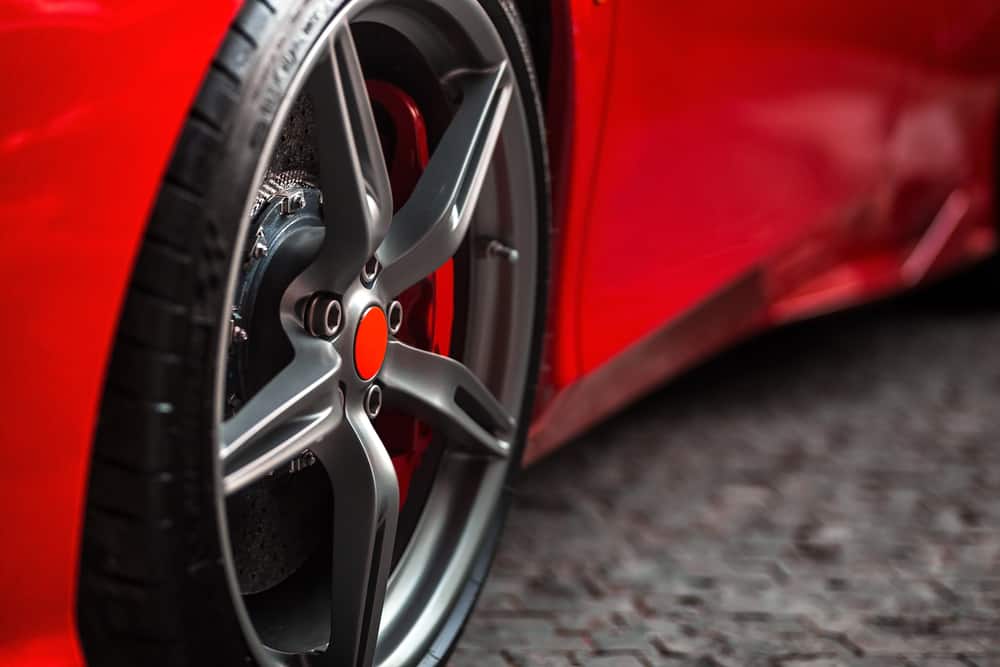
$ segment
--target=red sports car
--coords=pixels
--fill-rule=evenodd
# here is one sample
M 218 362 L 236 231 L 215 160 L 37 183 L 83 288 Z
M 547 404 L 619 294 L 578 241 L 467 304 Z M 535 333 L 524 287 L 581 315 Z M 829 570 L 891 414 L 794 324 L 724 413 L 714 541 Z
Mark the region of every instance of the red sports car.
M 488 571 L 516 470 L 703 357 L 766 327 L 888 295 L 994 253 L 993 203 L 1000 72 L 1000 7 L 997 3 L 589 0 L 7 0 L 0 5 L 0 65 L 6 97 L 0 117 L 0 211 L 7 226 L 0 252 L 0 302 L 4 309 L 0 526 L 0 666 L 307 665 L 342 667 L 432 665 L 446 661 Z

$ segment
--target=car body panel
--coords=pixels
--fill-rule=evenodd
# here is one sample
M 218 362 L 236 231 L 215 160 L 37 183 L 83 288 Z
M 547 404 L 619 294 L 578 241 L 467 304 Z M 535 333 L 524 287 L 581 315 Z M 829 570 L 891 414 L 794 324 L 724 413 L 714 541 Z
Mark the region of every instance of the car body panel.
M 984 256 L 995 249 L 992 199 L 1000 51 L 998 9 L 982 0 L 955 5 L 894 2 L 866 8 L 776 0 L 754 3 L 719 0 L 691 4 L 650 0 L 555 0 L 547 113 L 554 188 L 554 277 L 544 369 L 528 458 L 539 457 L 654 386 L 723 347 L 766 327 L 880 297 Z M 0 467 L 4 590 L 0 597 L 0 665 L 81 665 L 74 626 L 75 586 L 86 472 L 104 374 L 124 291 L 144 225 L 187 109 L 239 3 L 233 0 L 192 3 L 176 0 L 16 0 L 0 5 L 0 59 L 10 99 L 0 117 L 0 212 L 8 224 L 0 255 L 0 301 L 10 314 L 0 353 L 6 374 Z
M 609 61 L 601 124 L 571 125 L 599 90 L 589 70 L 566 68 L 565 94 L 549 106 L 549 130 L 571 126 L 572 138 L 554 144 L 598 143 L 567 160 L 569 176 L 556 172 L 557 223 L 557 276 L 549 361 L 553 368 L 543 377 L 542 404 L 534 424 L 527 458 L 532 461 L 708 354 L 764 328 L 885 296 L 991 254 L 996 244 L 993 204 L 995 140 L 1000 74 L 1000 21 L 994 8 L 973 2 L 969 15 L 955 16 L 954 8 L 912 8 L 896 2 L 862 6 L 771 0 L 750 4 L 726 0 L 689 3 L 640 0 L 600 3 L 566 0 L 565 62 L 582 63 L 598 34 Z M 605 32 L 581 29 L 595 22 L 606 24 Z

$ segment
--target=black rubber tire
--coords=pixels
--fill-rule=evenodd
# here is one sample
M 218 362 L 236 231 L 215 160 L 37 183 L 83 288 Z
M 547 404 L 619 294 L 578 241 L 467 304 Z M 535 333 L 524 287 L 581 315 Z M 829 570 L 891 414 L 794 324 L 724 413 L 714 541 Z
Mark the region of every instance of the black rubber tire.
M 248 0 L 233 22 L 209 70 L 179 138 L 142 241 L 120 319 L 107 374 L 95 438 L 84 521 L 78 599 L 79 631 L 88 665 L 132 667 L 253 664 L 234 607 L 223 562 L 216 499 L 215 383 L 225 286 L 243 207 L 260 154 L 262 131 L 273 121 L 274 102 L 297 64 L 287 46 L 307 13 L 332 10 L 324 0 L 292 0 L 280 8 L 268 0 Z M 537 377 L 546 308 L 550 223 L 548 170 L 539 94 L 523 28 L 511 0 L 479 0 L 494 22 L 508 50 L 527 110 L 538 171 L 540 275 L 530 378 Z M 494 538 L 486 542 L 463 594 L 421 665 L 439 663 L 450 652 L 470 611 L 493 555 L 507 505 L 506 497 L 494 518 Z M 534 385 L 526 389 L 523 414 L 531 415 Z M 521 421 L 518 446 L 523 449 L 528 420 Z

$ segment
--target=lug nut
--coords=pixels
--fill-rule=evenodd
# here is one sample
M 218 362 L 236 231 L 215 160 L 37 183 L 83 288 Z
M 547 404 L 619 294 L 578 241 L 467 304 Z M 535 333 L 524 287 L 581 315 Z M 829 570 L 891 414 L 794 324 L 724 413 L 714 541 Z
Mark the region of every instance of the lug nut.
M 377 259 L 373 256 L 364 265 L 361 276 L 362 282 L 365 286 L 370 286 L 374 281 L 380 271 L 381 267 Z
M 403 318 L 403 311 L 401 303 L 397 300 L 393 300 L 390 304 L 387 310 L 387 317 L 389 332 L 394 335 L 398 333 L 401 327 Z
M 380 386 L 376 384 L 372 384 L 368 389 L 365 395 L 364 406 L 369 417 L 373 419 L 377 417 L 381 409 L 382 403 L 382 392 Z
M 331 295 L 325 294 L 315 294 L 308 301 L 305 308 L 303 318 L 306 329 L 312 336 L 328 338 L 335 336 L 340 331 L 342 324 L 342 308 L 340 302 Z

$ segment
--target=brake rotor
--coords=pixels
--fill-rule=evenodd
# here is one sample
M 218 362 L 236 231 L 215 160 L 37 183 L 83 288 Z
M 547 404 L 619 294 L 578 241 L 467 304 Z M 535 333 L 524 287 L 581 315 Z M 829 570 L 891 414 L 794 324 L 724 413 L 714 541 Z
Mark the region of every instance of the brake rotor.
M 296 235 L 311 228 L 322 228 L 319 191 L 305 172 L 289 171 L 268 176 L 254 205 L 250 236 L 239 280 L 232 317 L 233 337 L 230 345 L 227 381 L 228 410 L 236 409 L 293 360 L 293 352 L 277 316 L 280 301 L 287 286 L 309 262 L 312 250 L 293 241 Z M 322 469 L 307 470 L 317 462 L 309 451 L 282 468 L 230 498 L 227 508 L 238 583 L 243 594 L 260 593 L 284 581 L 302 566 L 325 537 L 316 528 L 317 517 L 330 514 L 328 480 Z M 331 523 L 320 519 L 320 525 Z

